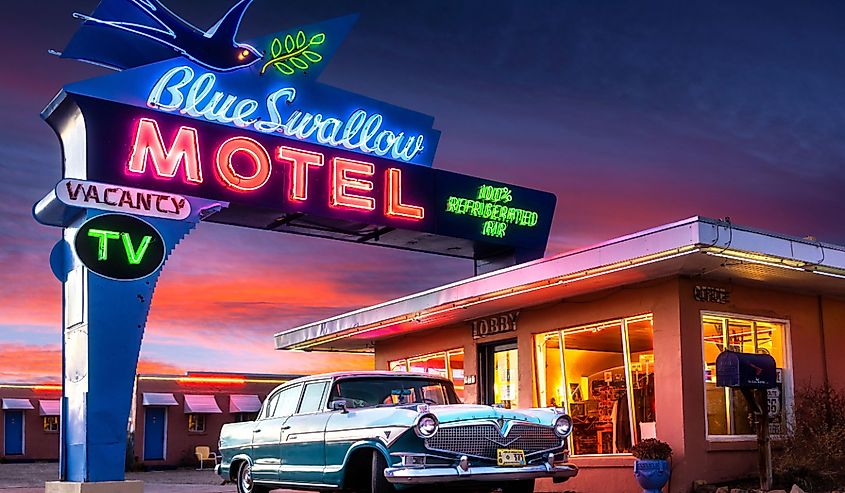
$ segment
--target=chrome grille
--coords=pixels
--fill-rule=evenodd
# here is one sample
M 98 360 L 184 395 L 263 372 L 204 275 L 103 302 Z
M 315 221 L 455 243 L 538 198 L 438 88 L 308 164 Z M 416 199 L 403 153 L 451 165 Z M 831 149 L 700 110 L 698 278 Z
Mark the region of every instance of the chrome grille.
M 511 427 L 507 436 L 503 438 L 498 427 L 493 424 L 472 424 L 468 425 L 441 427 L 434 436 L 426 440 L 426 445 L 429 449 L 496 460 L 498 448 L 508 448 L 524 450 L 527 456 L 540 452 L 563 446 L 563 441 L 555 435 L 552 427 L 518 424 Z
M 520 425 L 516 425 L 509 430 L 508 438 L 520 437 L 507 448 L 523 449 L 528 454 L 544 451 L 556 448 L 561 446 L 563 442 L 554 432 L 553 428 L 542 426 Z

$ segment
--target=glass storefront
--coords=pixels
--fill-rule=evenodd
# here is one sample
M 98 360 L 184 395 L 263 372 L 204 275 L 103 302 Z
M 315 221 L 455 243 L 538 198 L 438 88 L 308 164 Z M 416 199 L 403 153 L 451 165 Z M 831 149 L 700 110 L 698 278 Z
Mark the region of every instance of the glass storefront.
M 446 351 L 417 356 L 398 360 L 391 361 L 387 364 L 391 371 L 400 371 L 432 374 L 448 378 L 454 383 L 455 390 L 459 398 L 464 399 L 464 349 L 454 349 Z
M 568 409 L 573 421 L 570 449 L 576 455 L 609 454 L 628 453 L 632 445 L 643 438 L 655 437 L 654 362 L 652 315 L 648 314 L 639 316 L 543 333 L 535 336 L 536 362 L 538 402 L 540 406 L 561 407 Z
M 726 314 L 704 313 L 702 317 L 702 326 L 706 411 L 707 415 L 707 429 L 709 437 L 755 435 L 753 415 L 745 399 L 738 389 L 716 387 L 715 360 L 721 352 L 727 350 L 750 353 L 770 354 L 774 359 L 781 377 L 787 367 L 785 355 L 785 339 L 786 321 L 760 319 Z M 770 405 L 770 433 L 777 435 L 783 432 L 784 418 L 783 414 L 784 402 L 783 382 L 782 377 L 778 388 L 768 390 Z

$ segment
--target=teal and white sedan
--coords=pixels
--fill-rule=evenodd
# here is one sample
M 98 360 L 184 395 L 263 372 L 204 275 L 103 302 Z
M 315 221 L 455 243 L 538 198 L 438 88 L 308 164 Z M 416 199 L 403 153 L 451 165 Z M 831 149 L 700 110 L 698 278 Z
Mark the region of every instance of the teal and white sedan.
M 566 438 L 571 431 L 572 421 L 568 416 L 552 409 L 513 410 L 490 406 L 460 404 L 450 380 L 430 375 L 388 372 L 349 372 L 310 376 L 285 383 L 269 394 L 256 421 L 227 424 L 222 428 L 219 449 L 223 459 L 217 471 L 223 478 L 236 483 L 239 493 L 265 493 L 276 488 L 383 493 L 419 486 L 426 490 L 457 485 L 461 491 L 500 487 L 504 493 L 533 491 L 535 478 L 548 477 L 560 482 L 577 475 L 577 468 L 567 462 Z

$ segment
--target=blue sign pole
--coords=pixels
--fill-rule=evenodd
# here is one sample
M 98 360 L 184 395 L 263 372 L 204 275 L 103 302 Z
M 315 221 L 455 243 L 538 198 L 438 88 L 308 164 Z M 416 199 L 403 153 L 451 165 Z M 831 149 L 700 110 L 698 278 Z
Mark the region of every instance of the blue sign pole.
M 82 223 L 105 212 L 88 208 L 80 217 L 63 230 L 63 238 L 51 256 L 51 263 L 55 273 L 63 283 L 63 412 L 61 446 L 61 480 L 76 482 L 123 481 L 124 475 L 128 424 L 135 375 L 144 329 L 154 289 L 164 263 L 145 277 L 130 281 L 111 279 L 91 271 L 82 264 L 77 254 L 70 247 Z M 191 213 L 185 220 L 173 220 L 147 217 L 142 218 L 159 232 L 164 242 L 165 259 L 203 217 L 226 205 L 201 199 L 189 198 Z

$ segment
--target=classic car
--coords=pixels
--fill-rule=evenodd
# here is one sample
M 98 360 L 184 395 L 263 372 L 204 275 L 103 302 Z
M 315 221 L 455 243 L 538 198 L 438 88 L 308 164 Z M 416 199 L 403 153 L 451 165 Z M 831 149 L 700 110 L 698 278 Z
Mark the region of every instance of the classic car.
M 239 493 L 265 493 L 275 488 L 383 493 L 417 487 L 427 490 L 456 485 L 462 490 L 498 487 L 505 493 L 533 491 L 535 478 L 547 477 L 562 482 L 577 474 L 577 468 L 568 462 L 566 438 L 571 433 L 572 421 L 568 416 L 553 409 L 509 409 L 493 406 L 461 404 L 450 380 L 433 375 L 390 372 L 348 372 L 310 376 L 290 381 L 273 390 L 265 401 L 255 421 L 226 424 L 221 431 L 219 450 L 222 456 L 217 472 L 225 480 L 235 482 Z

